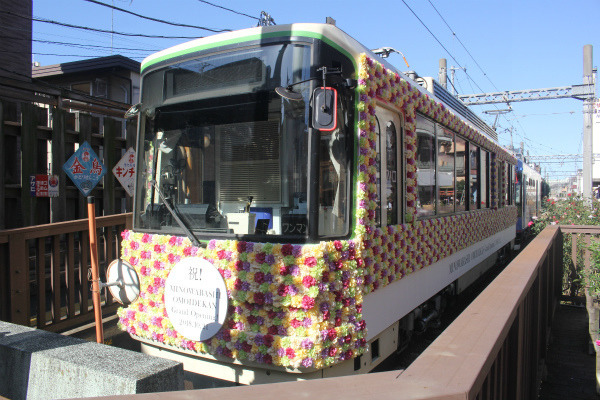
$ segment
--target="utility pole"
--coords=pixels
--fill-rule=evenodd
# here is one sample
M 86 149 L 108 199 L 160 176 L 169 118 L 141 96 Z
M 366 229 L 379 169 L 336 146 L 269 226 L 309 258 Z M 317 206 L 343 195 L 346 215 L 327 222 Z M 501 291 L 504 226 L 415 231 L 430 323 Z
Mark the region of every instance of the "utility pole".
M 444 89 L 447 89 L 447 59 L 443 58 L 439 60 L 439 82 Z
M 595 93 L 585 98 L 583 106 L 583 179 L 582 186 L 584 199 L 592 199 L 592 154 L 593 150 L 592 135 L 592 116 Z M 588 85 L 595 88 L 592 62 L 593 58 L 593 50 L 592 45 L 585 45 L 583 51 L 583 84 Z

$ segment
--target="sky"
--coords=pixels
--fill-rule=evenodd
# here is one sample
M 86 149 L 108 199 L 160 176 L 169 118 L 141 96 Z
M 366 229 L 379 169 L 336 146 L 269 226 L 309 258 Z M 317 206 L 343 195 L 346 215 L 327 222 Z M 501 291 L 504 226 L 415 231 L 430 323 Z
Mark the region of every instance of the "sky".
M 600 31 L 597 20 L 600 15 L 600 0 L 384 0 L 376 1 L 306 0 L 302 1 L 274 0 L 210 0 L 97 0 L 150 18 L 219 30 L 225 29 L 234 30 L 256 26 L 262 10 L 268 13 L 278 25 L 300 22 L 323 23 L 327 17 L 335 18 L 338 27 L 369 48 L 392 47 L 402 52 L 410 65 L 408 69 L 400 55 L 394 53 L 387 60 L 401 71 L 414 70 L 421 76 L 438 76 L 439 58 L 446 58 L 448 67 L 456 67 L 454 85 L 459 94 L 485 93 L 512 90 L 555 88 L 583 83 L 583 46 L 589 44 L 594 48 L 593 67 L 597 67 L 600 56 Z M 497 118 L 485 111 L 508 109 L 506 104 L 471 106 L 472 110 L 491 125 L 496 122 L 500 145 L 520 147 L 522 141 L 526 153 L 533 157 L 550 156 L 540 160 L 543 174 L 549 180 L 562 179 L 575 174 L 582 166 L 582 161 L 561 161 L 561 155 L 581 154 L 583 134 L 583 102 L 575 99 L 512 102 L 512 111 Z M 44 22 L 33 21 L 33 61 L 48 65 L 114 54 L 120 54 L 139 61 L 152 53 L 192 39 L 143 38 L 88 31 Z M 200 37 L 216 34 L 207 30 L 177 26 L 151 21 L 84 0 L 33 0 L 33 17 L 109 31 L 150 35 Z

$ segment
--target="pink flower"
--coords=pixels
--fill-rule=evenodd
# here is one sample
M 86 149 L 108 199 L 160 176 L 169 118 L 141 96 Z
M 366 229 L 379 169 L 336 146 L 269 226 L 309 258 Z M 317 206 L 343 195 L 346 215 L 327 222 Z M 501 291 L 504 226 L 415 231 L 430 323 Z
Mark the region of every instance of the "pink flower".
M 289 358 L 291 359 L 295 357 L 295 352 L 293 348 L 289 348 L 289 346 L 285 351 L 285 355 Z
M 308 288 L 312 287 L 312 286 L 316 285 L 317 282 L 316 281 L 312 276 L 308 275 L 304 277 L 303 277 L 302 281 L 304 286 Z
M 307 309 L 313 308 L 315 304 L 315 300 L 312 298 L 306 295 L 305 295 L 302 300 L 302 308 Z
M 307 267 L 312 267 L 316 266 L 317 262 L 315 258 L 313 257 L 307 257 L 305 261 L 305 265 L 309 266 Z

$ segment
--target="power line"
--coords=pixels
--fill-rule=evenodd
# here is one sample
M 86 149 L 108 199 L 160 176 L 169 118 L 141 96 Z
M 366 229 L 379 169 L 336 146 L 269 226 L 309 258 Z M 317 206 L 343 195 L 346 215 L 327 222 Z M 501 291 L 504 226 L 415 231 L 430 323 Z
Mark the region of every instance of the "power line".
M 92 55 L 76 54 L 65 54 L 51 53 L 35 52 L 31 52 L 32 55 L 55 56 L 60 57 L 66 57 L 89 58 L 95 58 L 99 56 L 96 54 Z M 0 53 L 17 54 L 30 54 L 27 52 L 13 51 L 7 50 L 0 50 Z M 142 60 L 145 56 L 137 55 L 130 55 L 129 58 L 138 59 Z
M 92 48 L 105 49 L 110 50 L 110 49 L 130 51 L 141 52 L 155 52 L 160 50 L 154 49 L 143 49 L 137 48 L 117 47 L 113 47 L 97 45 L 76 43 L 55 41 L 33 39 L 30 41 L 41 43 L 59 45 L 80 48 Z M 22 38 L 3 36 L 0 35 L 0 38 L 5 39 L 29 41 L 25 38 Z
M 131 33 L 119 32 L 112 30 L 107 30 L 71 24 L 56 21 L 42 18 L 33 17 L 29 17 L 21 15 L 8 11 L 0 11 L 6 14 L 33 21 L 51 24 L 75 29 L 104 33 L 112 34 L 131 37 L 159 38 L 162 39 L 194 39 L 201 38 L 201 36 L 174 36 L 154 35 L 150 35 L 135 33 Z
M 106 4 L 96 0 L 83 0 L 88 2 L 106 7 L 125 13 L 144 19 L 174 26 L 191 28 L 205 30 L 217 33 L 222 32 L 231 31 L 228 29 L 216 29 L 199 26 L 172 22 L 164 20 L 146 16 L 108 4 Z
M 197 0 L 201 2 L 209 5 L 215 7 L 240 15 L 245 16 L 250 18 L 255 19 L 260 21 L 260 18 L 256 17 L 240 12 L 209 2 L 204 0 Z
M 483 92 L 483 90 L 471 76 L 467 73 L 466 68 L 462 67 L 462 66 L 454 56 L 442 43 L 432 31 L 406 2 L 405 0 L 401 0 L 404 4 L 409 10 L 425 28 L 430 34 L 454 61 L 464 72 L 467 77 L 468 77 L 469 81 L 473 82 L 478 89 Z M 499 108 L 495 105 L 496 109 Z
M 437 9 L 431 1 L 432 0 L 428 0 L 431 5 L 436 12 L 452 33 L 453 35 L 461 45 L 463 48 L 479 68 L 480 70 L 483 74 L 497 91 L 499 91 L 499 90 L 496 86 L 491 80 L 487 74 L 475 59 L 460 39 L 442 15 Z

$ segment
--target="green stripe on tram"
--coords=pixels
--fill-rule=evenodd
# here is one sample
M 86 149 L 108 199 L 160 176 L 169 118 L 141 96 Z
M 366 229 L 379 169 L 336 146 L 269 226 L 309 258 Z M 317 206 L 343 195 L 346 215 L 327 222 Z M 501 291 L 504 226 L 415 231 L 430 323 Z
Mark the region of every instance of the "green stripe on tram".
M 348 51 L 344 49 L 336 43 L 325 36 L 323 34 L 309 31 L 282 31 L 258 34 L 230 39 L 217 42 L 200 45 L 177 51 L 153 59 L 141 65 L 141 73 L 149 67 L 156 64 L 170 59 L 205 50 L 218 47 L 226 46 L 234 44 L 258 40 L 266 38 L 285 37 L 294 36 L 307 37 L 322 40 L 342 53 L 352 60 L 352 61 L 356 69 L 356 60 L 352 57 Z

